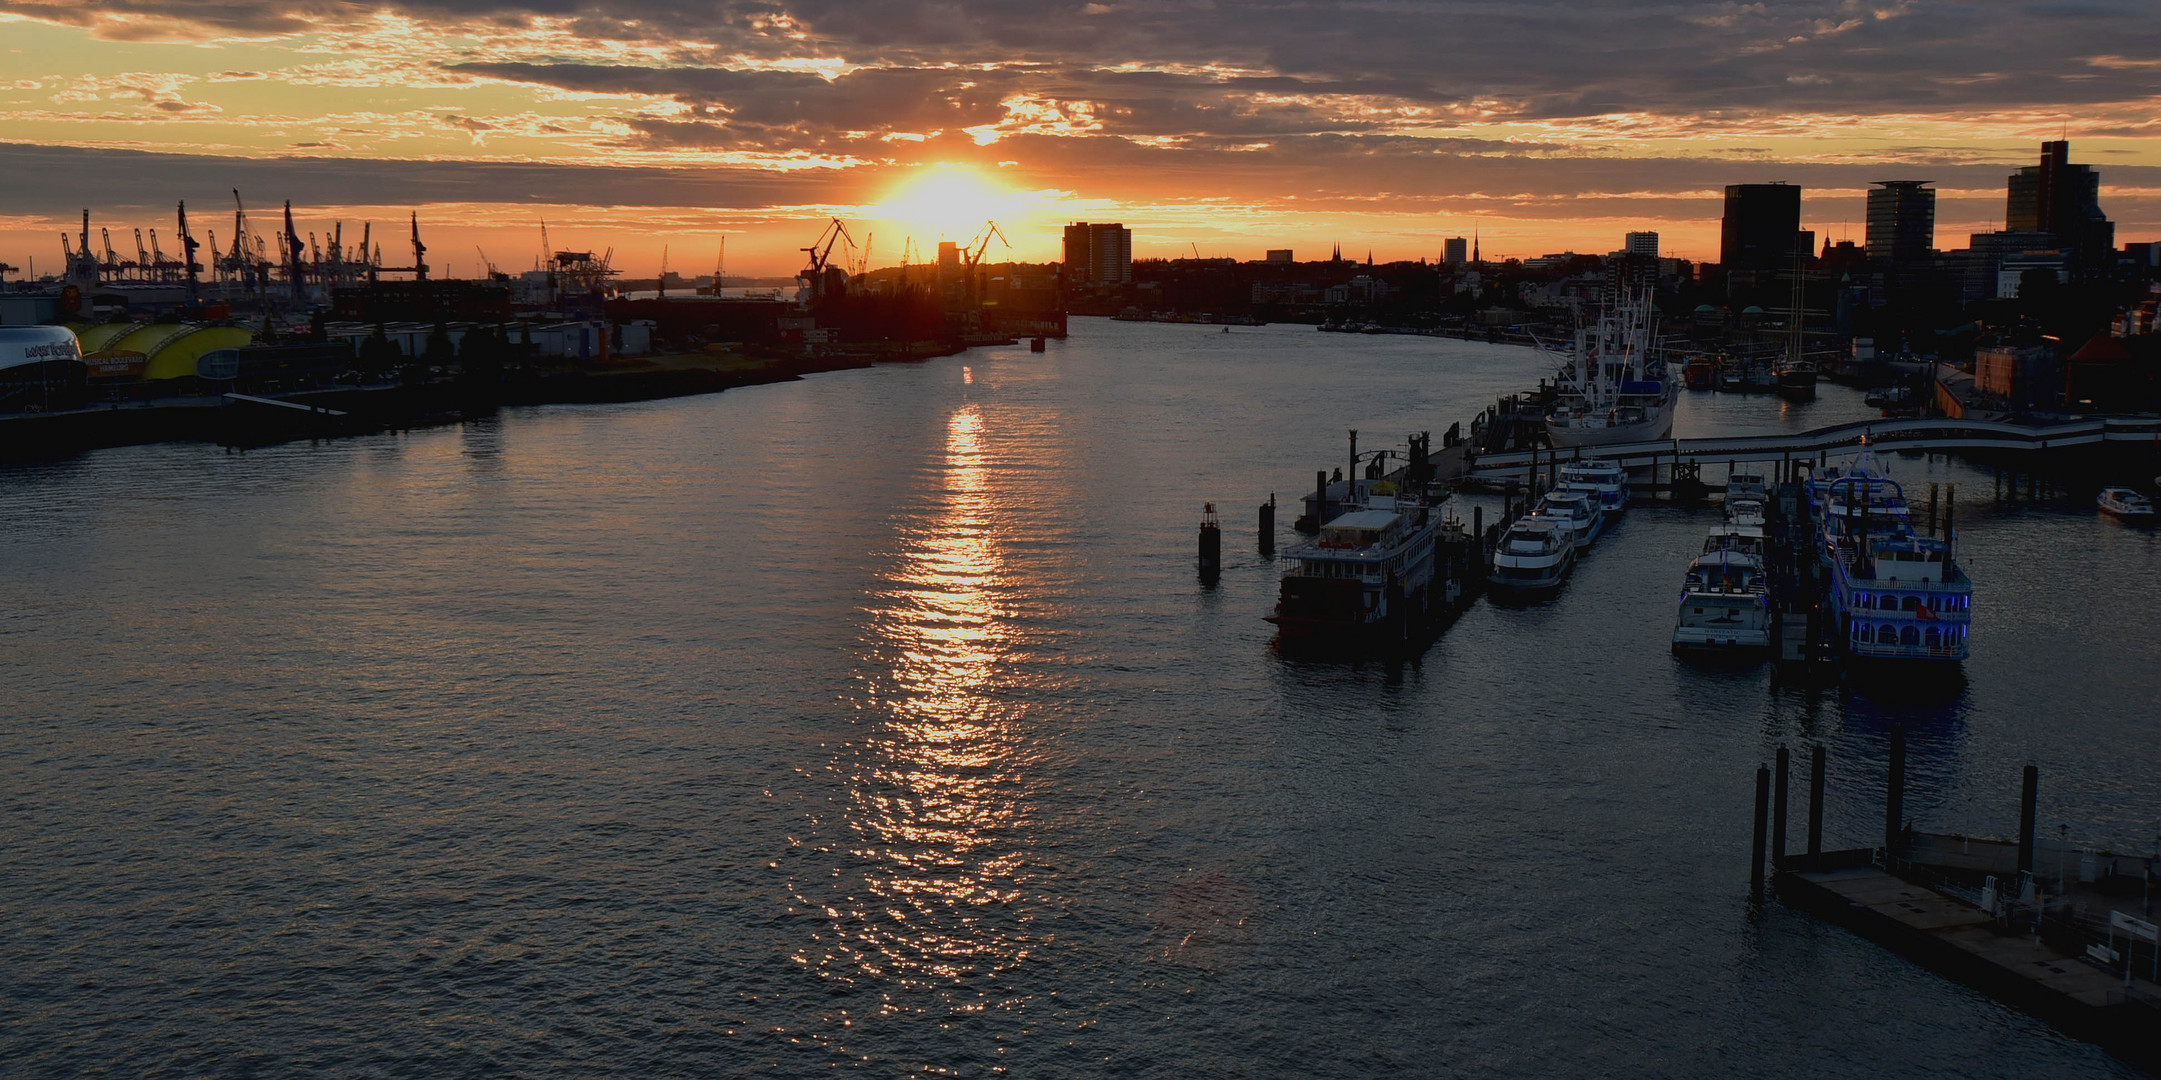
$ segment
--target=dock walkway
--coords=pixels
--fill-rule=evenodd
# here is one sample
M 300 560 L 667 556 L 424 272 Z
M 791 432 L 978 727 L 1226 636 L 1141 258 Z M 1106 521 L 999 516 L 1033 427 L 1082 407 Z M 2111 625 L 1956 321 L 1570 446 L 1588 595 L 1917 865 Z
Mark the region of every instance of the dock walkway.
M 1647 441 L 1557 450 L 1562 460 L 1578 457 L 1641 466 L 1685 460 L 1766 461 L 1808 457 L 1859 447 L 1864 439 L 1878 448 L 1916 451 L 2009 450 L 2044 450 L 2111 442 L 2153 442 L 2161 438 L 2161 418 L 2122 416 L 2030 424 L 1953 418 L 1861 421 L 1799 432 L 1768 435 Z M 1503 473 L 1522 469 L 1533 462 L 1536 450 L 1512 450 L 1478 456 L 1472 469 L 1478 473 Z

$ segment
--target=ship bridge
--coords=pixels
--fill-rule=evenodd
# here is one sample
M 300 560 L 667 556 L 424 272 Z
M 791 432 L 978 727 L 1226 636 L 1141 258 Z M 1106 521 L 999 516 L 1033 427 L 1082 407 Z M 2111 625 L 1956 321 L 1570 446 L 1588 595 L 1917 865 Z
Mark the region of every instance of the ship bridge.
M 1626 466 L 1646 466 L 1692 460 L 1745 461 L 1777 461 L 1857 449 L 1864 443 L 1877 449 L 1914 451 L 2047 450 L 2109 442 L 2161 443 L 2161 416 L 2113 416 L 2099 418 L 2030 424 L 1970 419 L 1884 419 L 1841 424 L 1807 431 L 1750 436 L 1660 440 L 1537 451 L 1514 451 L 1479 455 L 1468 464 L 1468 475 L 1497 478 L 1547 460 L 1606 460 Z

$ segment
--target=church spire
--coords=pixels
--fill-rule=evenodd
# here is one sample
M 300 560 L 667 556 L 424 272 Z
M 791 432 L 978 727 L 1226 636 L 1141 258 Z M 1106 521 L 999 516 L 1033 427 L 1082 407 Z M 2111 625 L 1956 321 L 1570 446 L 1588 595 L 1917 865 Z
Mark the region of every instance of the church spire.
M 1474 240 L 1472 254 L 1472 261 L 1473 265 L 1482 265 L 1482 259 L 1479 246 L 1478 231 L 1474 226 Z

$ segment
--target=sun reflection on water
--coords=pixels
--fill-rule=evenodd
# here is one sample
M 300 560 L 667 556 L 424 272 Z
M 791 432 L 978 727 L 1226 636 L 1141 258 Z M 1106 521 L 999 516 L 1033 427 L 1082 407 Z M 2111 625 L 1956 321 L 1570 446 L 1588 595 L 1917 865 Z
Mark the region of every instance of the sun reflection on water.
M 806 881 L 795 888 L 805 907 L 824 910 L 827 925 L 798 958 L 830 979 L 939 991 L 941 1008 L 966 1011 L 1002 1004 L 988 984 L 971 990 L 963 984 L 1023 962 L 1032 945 L 1019 875 L 1026 841 L 1031 750 L 1019 731 L 1023 708 L 1000 691 L 1001 669 L 1010 646 L 1010 616 L 1001 599 L 1012 586 L 1001 550 L 998 502 L 983 410 L 969 404 L 948 420 L 942 466 L 943 492 L 931 511 L 903 524 L 899 560 L 868 602 L 869 632 L 858 707 L 865 711 L 864 736 L 835 760 L 849 791 L 846 822 L 861 870 L 856 880 L 817 883 L 833 892 L 820 898 Z

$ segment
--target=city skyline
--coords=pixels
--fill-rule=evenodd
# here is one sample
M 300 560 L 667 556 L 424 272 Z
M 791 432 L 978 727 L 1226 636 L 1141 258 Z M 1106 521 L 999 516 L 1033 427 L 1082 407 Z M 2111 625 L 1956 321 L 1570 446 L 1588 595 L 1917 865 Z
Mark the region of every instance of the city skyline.
M 2125 242 L 2161 233 L 2161 150 L 2151 136 L 2161 90 L 2161 39 L 2131 2 L 2075 6 L 1805 3 L 1640 7 L 1578 0 L 1530 11 L 1360 10 L 1293 4 L 1223 13 L 1094 3 L 1054 12 L 984 3 L 932 7 L 750 4 L 640 9 L 635 20 L 580 6 L 534 10 L 472 2 L 375 9 L 323 9 L 259 0 L 211 8 L 152 0 L 95 9 L 30 0 L 0 10 L 1 260 L 56 271 L 59 233 L 85 208 L 114 229 L 167 227 L 176 200 L 215 224 L 237 186 L 256 213 L 292 200 L 302 230 L 399 222 L 416 209 L 444 266 L 479 269 L 478 247 L 509 269 L 537 256 L 542 218 L 559 246 L 614 248 L 628 273 L 651 275 L 667 243 L 671 270 L 707 274 L 726 235 L 730 274 L 786 275 L 827 216 L 859 222 L 877 266 L 999 221 L 1016 260 L 1055 262 L 1065 223 L 1122 220 L 1139 259 L 1199 254 L 1258 260 L 1266 249 L 1373 251 L 1379 260 L 1440 259 L 1446 238 L 1478 233 L 1489 257 L 1617 250 L 1629 231 L 1656 231 L 1667 254 L 1716 259 L 1723 187 L 1783 180 L 1805 189 L 1801 224 L 1823 240 L 1863 240 L 1870 186 L 1893 172 L 1933 178 L 1939 245 L 2003 225 L 2005 177 L 2032 163 L 2036 143 L 2065 136 L 2102 175 L 2101 201 Z

